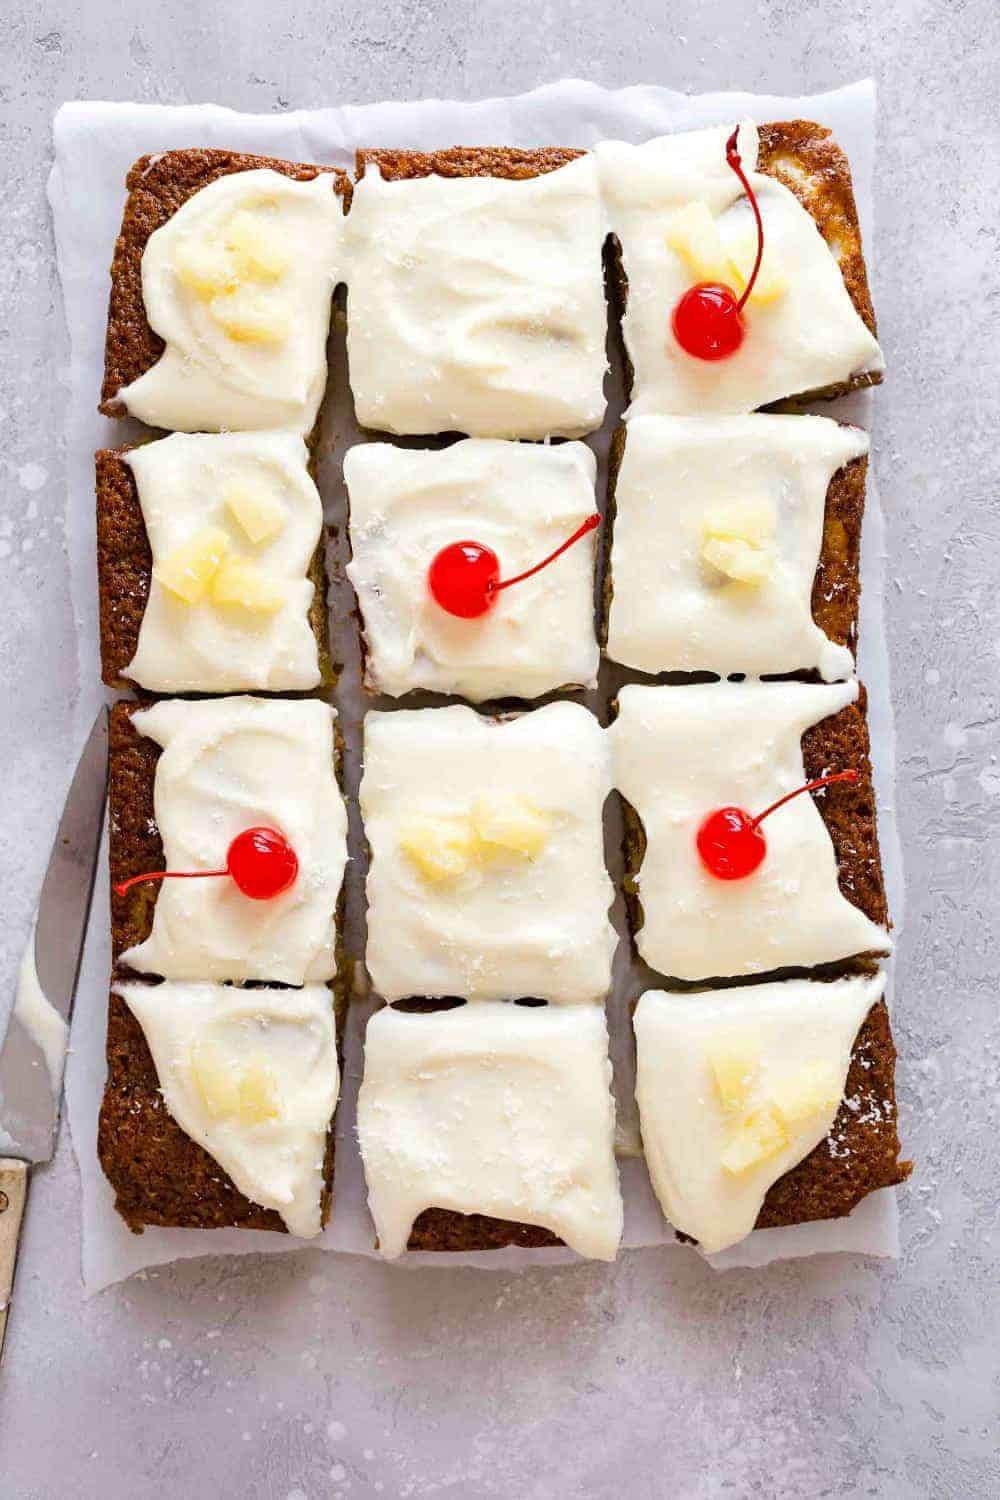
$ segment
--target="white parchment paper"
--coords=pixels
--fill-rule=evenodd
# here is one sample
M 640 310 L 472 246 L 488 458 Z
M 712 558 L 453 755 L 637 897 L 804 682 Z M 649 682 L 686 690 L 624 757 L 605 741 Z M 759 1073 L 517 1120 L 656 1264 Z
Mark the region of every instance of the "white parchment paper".
M 359 145 L 434 149 L 455 144 L 589 145 L 608 137 L 639 141 L 658 134 L 750 116 L 760 121 L 805 117 L 830 126 L 850 158 L 872 275 L 872 184 L 875 96 L 871 82 L 804 99 L 739 93 L 687 96 L 648 85 L 613 92 L 579 81 L 563 81 L 518 97 L 465 103 L 429 100 L 272 115 L 244 115 L 209 105 L 176 107 L 76 102 L 60 109 L 54 124 L 55 160 L 49 188 L 70 341 L 67 528 L 79 674 L 74 740 L 80 746 L 104 693 L 99 681 L 92 452 L 128 438 L 129 424 L 109 422 L 98 414 L 110 258 L 121 215 L 127 169 L 140 154 L 182 147 L 219 147 L 350 167 Z M 95 1154 L 97 1123 L 103 1080 L 109 956 L 106 865 L 103 861 L 78 995 L 67 1075 L 68 1115 L 82 1180 L 84 1284 L 89 1294 L 151 1265 L 204 1254 L 279 1253 L 302 1247 L 291 1237 L 263 1232 L 156 1230 L 134 1237 L 119 1220 Z M 877 494 L 870 475 L 862 562 L 863 594 L 859 668 L 867 682 L 886 878 L 897 929 L 902 921 L 902 871 L 892 805 L 893 737 L 882 616 L 885 547 Z M 720 1269 L 821 1252 L 846 1251 L 884 1256 L 898 1253 L 895 1194 L 872 1194 L 848 1219 L 759 1232 L 711 1261 Z M 373 1240 L 353 1126 L 367 1005 L 355 1002 L 350 1015 L 339 1113 L 335 1202 L 331 1223 L 315 1245 L 328 1250 L 373 1255 Z M 636 1151 L 629 1003 L 652 982 L 621 942 L 608 1011 L 623 1150 Z M 319 478 L 329 522 L 344 513 L 339 457 L 356 435 L 347 392 L 341 339 L 325 408 Z M 357 648 L 349 615 L 349 592 L 341 578 L 332 596 L 334 655 L 346 664 L 335 698 L 347 731 L 350 790 L 356 789 L 360 695 Z M 624 1247 L 663 1244 L 682 1254 L 658 1208 L 641 1157 L 631 1154 L 621 1160 L 626 1212 Z M 574 1261 L 571 1250 L 510 1250 L 449 1255 L 406 1254 L 397 1265 L 458 1263 L 498 1268 Z M 348 887 L 351 951 L 364 952 L 359 830 L 354 808 Z M 870 429 L 874 397 L 867 393 L 822 409 Z M 609 421 L 593 441 L 603 473 L 609 435 L 622 405 L 620 388 L 612 393 Z M 582 695 L 596 709 L 618 679 L 605 666 L 602 693 Z M 610 848 L 619 845 L 614 813 L 610 813 Z M 334 547 L 330 560 L 335 580 L 343 561 Z M 620 897 L 615 918 L 625 931 Z

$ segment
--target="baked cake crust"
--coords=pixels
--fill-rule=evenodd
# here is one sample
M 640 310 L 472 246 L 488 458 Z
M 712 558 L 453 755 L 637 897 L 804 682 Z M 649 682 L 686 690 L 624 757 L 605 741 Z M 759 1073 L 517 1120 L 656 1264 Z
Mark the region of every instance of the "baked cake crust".
M 912 1162 L 900 1161 L 894 1076 L 896 1056 L 886 1005 L 881 1000 L 871 1009 L 860 1030 L 853 1047 L 844 1097 L 828 1136 L 768 1190 L 755 1228 L 766 1228 L 847 1216 L 868 1193 L 902 1183 L 911 1175 Z
M 197 148 L 170 151 L 138 158 L 126 177 L 127 197 L 110 271 L 111 281 L 105 351 L 105 368 L 99 411 L 116 418 L 128 414 L 117 394 L 158 362 L 165 345 L 148 323 L 142 291 L 142 256 L 150 236 L 167 222 L 190 197 L 222 176 L 244 171 L 267 168 L 299 181 L 308 181 L 325 172 L 335 177 L 335 190 L 346 207 L 350 198 L 350 178 L 337 169 L 230 151 Z
M 363 177 L 368 166 L 377 166 L 384 180 L 412 179 L 435 175 L 446 177 L 494 177 L 508 179 L 525 179 L 535 177 L 563 166 L 586 153 L 579 149 L 550 147 L 541 148 L 467 147 L 457 146 L 433 152 L 423 152 L 401 149 L 361 149 L 356 154 L 356 181 Z

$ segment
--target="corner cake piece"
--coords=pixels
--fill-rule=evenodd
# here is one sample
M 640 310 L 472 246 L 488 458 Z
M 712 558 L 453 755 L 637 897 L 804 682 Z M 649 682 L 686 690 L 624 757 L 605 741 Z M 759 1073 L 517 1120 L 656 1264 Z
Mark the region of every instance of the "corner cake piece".
M 636 1007 L 637 1095 L 645 1157 L 656 1196 L 673 1227 L 712 1254 L 738 1242 L 755 1227 L 774 1227 L 848 1215 L 867 1193 L 905 1181 L 911 1164 L 899 1161 L 894 1080 L 895 1053 L 884 1000 L 885 976 L 879 974 L 818 982 L 803 979 L 682 994 L 647 990 Z
M 349 178 L 332 169 L 221 150 L 172 150 L 138 160 L 127 175 L 128 196 L 113 259 L 101 409 L 107 416 L 133 415 L 153 426 L 184 431 L 281 428 L 307 435 L 313 429 L 326 380 L 326 342 L 333 291 L 341 261 L 343 207 L 351 195 Z
M 97 525 L 102 675 L 108 686 L 135 685 L 155 693 L 305 690 L 334 679 L 327 642 L 321 500 L 308 470 L 308 451 L 302 438 L 288 432 L 177 435 L 135 448 L 99 451 L 96 456 Z
M 116 1209 L 135 1233 L 149 1226 L 208 1228 L 233 1227 L 284 1231 L 307 1238 L 318 1234 L 328 1215 L 334 1166 L 333 1118 L 339 1091 L 337 1028 L 333 995 L 326 985 L 308 985 L 301 989 L 250 988 L 168 981 L 161 984 L 120 983 L 112 990 L 107 1041 L 108 1075 L 100 1117 L 97 1147 L 101 1164 L 116 1193 Z
M 120 967 L 175 980 L 254 981 L 299 985 L 333 979 L 338 967 L 338 903 L 346 861 L 346 810 L 335 780 L 335 711 L 320 701 L 238 697 L 196 701 L 162 700 L 145 709 L 121 702 L 112 709 L 110 742 L 109 837 L 113 958 Z M 114 887 L 147 870 L 216 871 L 225 868 L 230 841 L 252 827 L 275 829 L 291 844 L 299 865 L 294 884 L 269 900 L 251 899 L 229 878 L 149 881 L 119 893 Z
M 722 683 L 681 686 L 627 686 L 621 690 L 619 714 L 611 729 L 615 784 L 626 803 L 626 892 L 638 953 L 653 969 L 673 979 L 690 982 L 826 965 L 890 950 L 887 909 L 879 854 L 864 705 L 857 681 L 840 684 Z M 742 878 L 720 878 L 703 863 L 697 837 L 706 819 L 720 809 L 740 808 L 755 816 L 814 778 L 851 770 L 858 778 L 795 797 L 760 826 L 767 843 L 763 862 Z
M 869 439 L 860 430 L 819 417 L 753 414 L 710 417 L 643 416 L 632 419 L 617 434 L 609 481 L 609 516 L 614 516 L 611 561 L 606 580 L 608 614 L 606 655 L 630 667 L 652 674 L 677 671 L 758 676 L 814 670 L 827 681 L 852 674 L 860 594 L 859 557 Z
M 463 706 L 368 714 L 365 721 L 364 769 L 359 802 L 371 855 L 368 876 L 368 967 L 375 993 L 391 1002 L 414 996 L 488 1000 L 531 998 L 563 1003 L 600 1003 L 609 989 L 615 932 L 607 918 L 614 892 L 604 864 L 602 809 L 611 785 L 610 749 L 596 718 L 580 705 L 560 701 L 507 720 L 490 720 Z
M 476 702 L 507 697 L 531 698 L 558 688 L 596 685 L 598 660 L 593 604 L 595 545 L 593 538 L 571 547 L 554 566 L 497 595 L 495 605 L 480 618 L 459 618 L 443 610 L 428 590 L 428 570 L 439 550 L 469 538 L 492 548 L 500 563 L 502 578 L 515 577 L 551 554 L 595 511 L 595 458 L 584 444 L 534 445 L 470 438 L 440 450 L 412 450 L 378 442 L 355 446 L 344 457 L 344 476 L 350 499 L 350 537 L 353 559 L 346 570 L 358 596 L 364 634 L 366 687 L 398 697 L 415 689 L 457 694 Z
M 573 151 L 460 148 L 444 152 L 366 151 L 359 153 L 357 181 L 346 226 L 349 261 L 348 362 L 358 421 L 364 427 L 405 436 L 457 432 L 473 436 L 537 439 L 553 436 L 578 437 L 599 427 L 605 411 L 606 315 L 602 256 L 606 225 L 594 156 Z
M 683 350 L 672 330 L 673 311 L 680 298 L 696 283 L 721 282 L 740 292 L 749 280 L 758 244 L 751 207 L 725 157 L 729 126 L 667 136 L 636 145 L 605 141 L 596 148 L 618 264 L 614 280 L 621 316 L 631 405 L 627 414 L 743 413 L 788 398 L 828 397 L 878 382 L 884 369 L 866 277 L 848 162 L 826 129 L 805 120 L 757 126 L 747 120 L 739 127 L 738 150 L 764 220 L 764 254 L 761 271 L 744 311 L 746 335 L 741 346 L 726 359 L 700 359 Z
M 623 1210 L 613 1149 L 614 1111 L 605 1019 L 601 1008 L 526 1008 L 495 1001 L 431 1014 L 411 1014 L 387 1008 L 374 1014 L 367 1026 L 364 1076 L 358 1100 L 358 1133 L 379 1249 L 389 1259 L 406 1249 L 465 1250 L 563 1241 L 583 1255 L 612 1261 L 622 1234 Z

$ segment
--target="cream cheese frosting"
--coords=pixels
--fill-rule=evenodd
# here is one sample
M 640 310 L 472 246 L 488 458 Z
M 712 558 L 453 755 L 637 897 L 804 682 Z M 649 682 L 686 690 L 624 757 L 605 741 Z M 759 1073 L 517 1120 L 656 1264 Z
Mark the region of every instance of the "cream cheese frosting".
M 604 1014 L 601 1009 L 527 1008 L 494 1002 L 431 1014 L 379 1010 L 367 1024 L 364 1077 L 358 1100 L 358 1133 L 379 1249 L 391 1259 L 404 1252 L 416 1216 L 430 1206 L 547 1227 L 583 1256 L 613 1261 L 622 1233 L 623 1209 L 613 1149 L 614 1113 Z
M 614 891 L 604 866 L 602 809 L 610 787 L 610 751 L 596 717 L 580 705 L 560 701 L 507 721 L 486 719 L 465 706 L 367 714 L 360 804 L 371 855 L 368 877 L 368 967 L 375 991 L 389 1002 L 416 995 L 486 1000 L 531 997 L 558 1002 L 597 1002 L 607 994 L 616 939 L 608 917 Z
M 530 698 L 565 685 L 594 686 L 598 664 L 593 605 L 594 537 L 579 541 L 549 568 L 497 596 L 496 604 L 482 619 L 457 619 L 438 606 L 427 589 L 427 571 L 436 553 L 449 543 L 471 539 L 490 546 L 499 558 L 502 577 L 517 575 L 550 554 L 595 510 L 596 459 L 584 444 L 532 445 L 485 439 L 466 439 L 442 450 L 422 451 L 375 443 L 351 447 L 344 459 L 344 475 L 350 497 L 350 530 L 353 560 L 346 569 L 359 598 L 367 644 L 366 681 L 371 689 L 398 696 L 417 688 L 460 695 L 474 701 L 506 696 Z
M 821 417 L 754 414 L 692 417 L 640 416 L 627 423 L 624 455 L 615 490 L 616 509 L 611 560 L 613 587 L 606 654 L 614 660 L 648 673 L 675 670 L 756 676 L 816 668 L 827 681 L 853 673 L 852 651 L 831 641 L 813 620 L 811 596 L 823 538 L 826 493 L 835 472 L 868 452 L 868 439 L 860 430 Z M 752 539 L 761 507 L 765 508 L 762 569 L 756 576 L 732 577 L 712 561 L 705 542 L 713 526 L 740 542 L 743 531 Z
M 260 988 L 250 990 L 210 983 L 167 982 L 156 986 L 140 983 L 117 984 L 115 989 L 139 1021 L 151 1053 L 168 1112 L 184 1132 L 214 1158 L 248 1199 L 280 1214 L 291 1234 L 306 1238 L 320 1234 L 327 1134 L 338 1099 L 339 1075 L 332 995 L 326 985 L 309 985 L 299 990 Z
M 801 737 L 807 729 L 858 699 L 858 683 L 852 681 L 833 685 L 810 685 L 796 682 L 623 687 L 619 715 L 611 728 L 616 786 L 641 819 L 647 844 L 636 884 L 645 919 L 636 939 L 641 957 L 658 972 L 683 980 L 764 973 L 784 967 L 809 967 L 866 952 L 889 950 L 888 934 L 840 893 L 835 850 L 820 813 L 810 795 L 799 796 L 766 821 L 766 859 L 750 877 L 720 880 L 703 867 L 696 845 L 697 830 L 709 813 L 732 804 L 757 813 L 805 782 Z
M 851 303 L 839 266 L 810 215 L 782 183 L 756 171 L 758 140 L 756 126 L 748 120 L 739 127 L 738 149 L 762 213 L 766 257 L 782 268 L 784 293 L 761 306 L 752 301 L 743 309 L 747 333 L 741 348 L 729 358 L 710 363 L 686 354 L 671 331 L 672 310 L 684 292 L 697 281 L 720 279 L 695 275 L 669 241 L 673 217 L 688 204 L 702 202 L 713 217 L 725 249 L 735 248 L 752 233 L 751 208 L 724 155 L 729 126 L 659 137 L 640 145 L 606 140 L 595 148 L 611 228 L 618 240 L 628 289 L 622 336 L 635 374 L 629 416 L 644 414 L 738 413 L 752 410 L 784 397 L 816 391 L 847 381 L 854 374 L 884 368 L 880 348 Z
M 296 985 L 327 980 L 335 974 L 335 910 L 346 863 L 346 812 L 335 781 L 334 710 L 318 700 L 284 701 L 238 697 L 199 701 L 162 701 L 133 715 L 134 728 L 163 747 L 155 771 L 154 808 L 168 869 L 186 871 L 224 869 L 229 844 L 238 833 L 255 826 L 274 827 L 290 842 L 299 860 L 299 876 L 288 890 L 270 900 L 251 900 L 228 878 L 160 881 L 149 938 L 124 952 L 121 961 L 142 972 L 180 980 L 259 980 Z
M 344 220 L 332 173 L 322 173 L 310 181 L 296 180 L 267 168 L 226 174 L 195 193 L 149 239 L 142 255 L 142 290 L 147 319 L 166 346 L 158 362 L 117 394 L 131 415 L 157 427 L 184 431 L 234 429 L 286 429 L 305 435 L 314 427 L 326 380 L 326 346 L 333 290 L 339 278 Z
M 178 434 L 136 448 L 124 456 L 134 476 L 153 559 L 153 575 L 134 658 L 126 670 L 129 677 L 144 688 L 158 693 L 304 690 L 320 682 L 317 641 L 308 617 L 315 586 L 306 576 L 322 531 L 322 503 L 308 470 L 308 453 L 302 437 L 282 431 L 214 435 Z M 194 603 L 186 602 L 160 583 L 156 567 L 206 524 L 221 529 L 229 540 L 230 554 L 245 554 L 263 574 L 279 586 L 286 600 L 274 613 L 218 604 L 208 597 Z M 230 501 L 241 494 L 276 509 L 276 531 L 255 545 L 234 515 Z
M 705 1253 L 715 1253 L 741 1240 L 754 1226 L 769 1187 L 810 1153 L 829 1133 L 843 1095 L 854 1040 L 869 1010 L 884 995 L 885 977 L 849 977 L 826 983 L 803 979 L 686 994 L 647 991 L 633 1014 L 638 1058 L 636 1089 L 644 1151 L 653 1187 L 666 1216 L 675 1229 L 696 1239 Z
M 348 250 L 348 357 L 358 421 L 367 428 L 414 435 L 454 431 L 474 436 L 520 438 L 578 437 L 599 427 L 603 418 L 606 319 L 601 258 L 606 229 L 595 158 L 586 154 L 553 171 L 528 179 L 426 177 L 386 182 L 372 165 L 355 188 L 345 230 Z

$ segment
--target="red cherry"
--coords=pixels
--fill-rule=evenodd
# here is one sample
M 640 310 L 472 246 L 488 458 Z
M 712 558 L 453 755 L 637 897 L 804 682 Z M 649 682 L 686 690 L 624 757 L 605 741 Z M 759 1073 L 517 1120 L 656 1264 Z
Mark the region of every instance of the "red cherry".
M 475 541 L 464 540 L 450 544 L 437 553 L 431 563 L 427 577 L 429 590 L 436 603 L 449 614 L 467 619 L 478 618 L 485 614 L 495 605 L 499 592 L 534 575 L 554 561 L 570 547 L 600 524 L 600 515 L 596 513 L 589 517 L 570 537 L 539 563 L 509 579 L 501 580 L 499 560 L 491 548 Z
M 467 619 L 476 618 L 487 613 L 494 604 L 500 576 L 499 560 L 491 548 L 477 542 L 468 540 L 451 543 L 436 554 L 428 570 L 428 586 L 436 602 L 450 614 Z
M 728 806 L 713 812 L 702 824 L 697 833 L 697 847 L 703 862 L 711 874 L 722 880 L 741 879 L 751 874 L 762 862 L 766 853 L 766 839 L 758 828 L 751 814 L 736 806 Z
M 724 284 L 704 282 L 690 287 L 678 301 L 672 316 L 672 329 L 677 342 L 688 354 L 706 361 L 716 361 L 730 357 L 742 344 L 745 333 L 745 324 L 734 292 Z
M 751 293 L 759 272 L 764 248 L 763 224 L 756 196 L 743 170 L 737 147 L 738 128 L 733 130 L 726 144 L 726 161 L 742 185 L 755 217 L 758 239 L 756 256 L 752 272 L 740 297 L 726 284 L 705 282 L 694 285 L 683 294 L 674 309 L 671 324 L 675 340 L 688 355 L 707 361 L 715 361 L 731 357 L 741 346 L 746 332 L 743 309 Z
M 227 855 L 227 870 L 243 894 L 254 900 L 267 900 L 275 897 L 291 887 L 298 875 L 299 863 L 295 851 L 279 831 L 265 827 L 255 827 L 243 831 L 232 840 Z
M 141 873 L 115 885 L 116 894 L 122 895 L 131 887 L 141 882 L 171 878 L 209 878 L 230 876 L 244 895 L 256 900 L 271 899 L 288 889 L 297 878 L 299 865 L 294 849 L 279 831 L 266 827 L 255 827 L 243 831 L 233 839 L 227 852 L 226 869 L 201 871 L 157 871 Z
M 766 838 L 759 828 L 763 820 L 791 800 L 805 792 L 817 789 L 836 782 L 858 782 L 860 773 L 853 769 L 847 769 L 809 782 L 782 797 L 756 816 L 737 806 L 726 806 L 708 815 L 698 830 L 696 841 L 699 854 L 709 873 L 722 880 L 742 879 L 753 873 L 762 863 L 767 851 Z

